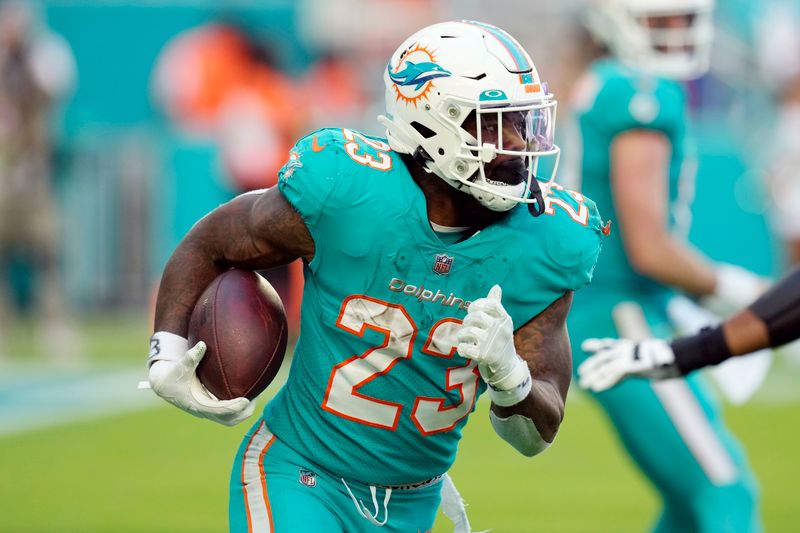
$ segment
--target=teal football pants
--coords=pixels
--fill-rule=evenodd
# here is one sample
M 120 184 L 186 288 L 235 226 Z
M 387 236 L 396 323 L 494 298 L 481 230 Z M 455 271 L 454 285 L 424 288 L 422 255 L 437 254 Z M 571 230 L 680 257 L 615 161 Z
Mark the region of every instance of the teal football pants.
M 382 487 L 374 487 L 351 480 L 345 480 L 324 470 L 292 450 L 272 434 L 261 419 L 245 436 L 234 463 L 230 483 L 229 510 L 229 528 L 232 533 L 303 533 L 307 532 L 346 533 L 427 532 L 432 528 L 440 502 L 441 478 L 417 488 L 396 488 L 390 491 Z
M 757 487 L 743 452 L 725 426 L 712 397 L 706 389 L 699 373 L 688 378 L 658 382 L 635 378 L 628 379 L 610 390 L 592 395 L 604 409 L 627 452 L 660 492 L 664 503 L 663 511 L 654 528 L 657 533 L 749 533 L 761 531 L 757 500 Z M 574 370 L 588 357 L 579 347 L 585 338 L 620 337 L 611 315 L 613 308 L 621 301 L 634 301 L 635 295 L 627 298 L 617 293 L 609 297 L 598 291 L 576 294 L 575 303 L 568 319 L 568 325 L 573 348 Z M 668 337 L 670 329 L 663 302 L 642 303 L 642 309 L 654 336 Z

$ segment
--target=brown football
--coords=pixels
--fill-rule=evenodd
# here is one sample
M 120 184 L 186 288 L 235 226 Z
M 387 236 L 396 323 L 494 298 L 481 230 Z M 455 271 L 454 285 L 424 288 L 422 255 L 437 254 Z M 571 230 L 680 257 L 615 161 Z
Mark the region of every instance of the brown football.
M 243 396 L 253 400 L 274 380 L 285 354 L 287 339 L 287 322 L 283 305 L 275 289 L 261 276 L 255 272 L 232 269 L 220 275 L 207 287 L 196 304 L 191 317 L 188 337 L 190 346 L 201 340 L 205 342 L 207 350 L 197 369 L 197 376 L 207 389 L 219 399 L 230 399 Z

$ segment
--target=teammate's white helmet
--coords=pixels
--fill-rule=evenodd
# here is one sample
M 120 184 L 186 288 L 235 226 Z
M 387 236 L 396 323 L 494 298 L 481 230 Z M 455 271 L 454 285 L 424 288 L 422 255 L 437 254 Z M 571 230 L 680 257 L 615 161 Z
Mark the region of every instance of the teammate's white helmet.
M 594 36 L 609 47 L 610 51 L 621 60 L 632 67 L 658 75 L 676 79 L 691 79 L 703 75 L 709 68 L 713 35 L 712 13 L 715 0 L 595 0 L 593 6 L 586 13 L 586 25 Z M 687 16 L 688 26 L 679 28 L 652 24 L 660 17 Z
M 457 189 L 470 193 L 485 206 L 496 211 L 505 211 L 520 203 L 538 204 L 535 208 L 542 209 L 541 196 L 535 174 L 541 156 L 555 156 L 550 178 L 554 176 L 557 168 L 559 149 L 553 142 L 556 102 L 540 79 L 528 54 L 509 34 L 491 25 L 470 21 L 439 23 L 425 28 L 407 39 L 392 55 L 384 76 L 386 88 L 386 115 L 378 118 L 386 126 L 389 143 L 394 151 L 413 155 L 416 161 Z M 488 174 L 484 165 L 501 156 Z

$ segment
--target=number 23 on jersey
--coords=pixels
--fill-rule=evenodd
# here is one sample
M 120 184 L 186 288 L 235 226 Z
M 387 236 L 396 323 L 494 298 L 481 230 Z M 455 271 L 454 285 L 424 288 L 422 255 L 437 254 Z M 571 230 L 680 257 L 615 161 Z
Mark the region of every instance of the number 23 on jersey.
M 419 332 L 415 323 L 403 306 L 362 295 L 353 295 L 344 300 L 337 322 L 337 327 L 362 338 L 368 329 L 384 335 L 382 345 L 372 347 L 363 353 L 344 360 L 333 368 L 322 405 L 323 409 L 336 415 L 362 424 L 395 431 L 405 406 L 396 402 L 364 395 L 358 389 L 375 379 L 388 374 L 399 361 L 410 358 Z M 479 375 L 476 364 L 471 361 L 464 365 L 447 368 L 441 377 L 443 391 L 459 390 L 459 402 L 445 407 L 446 397 L 416 397 L 410 416 L 417 429 L 425 436 L 450 430 L 472 410 L 477 394 Z M 455 334 L 462 321 L 452 318 L 446 318 L 437 322 L 430 328 L 421 351 L 426 356 L 451 359 L 456 351 Z

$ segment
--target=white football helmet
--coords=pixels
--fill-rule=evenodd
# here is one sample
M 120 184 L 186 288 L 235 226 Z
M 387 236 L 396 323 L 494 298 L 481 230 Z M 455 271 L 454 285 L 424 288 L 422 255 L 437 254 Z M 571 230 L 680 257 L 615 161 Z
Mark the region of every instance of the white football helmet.
M 540 156 L 554 156 L 550 179 L 555 176 L 560 150 L 554 143 L 556 101 L 541 81 L 529 56 L 516 40 L 499 28 L 479 22 L 462 21 L 437 24 L 424 28 L 407 39 L 392 55 L 384 76 L 386 88 L 386 115 L 378 118 L 387 129 L 387 137 L 394 152 L 410 154 L 428 171 L 435 174 L 457 189 L 470 193 L 483 205 L 495 211 L 507 211 L 519 203 L 527 203 L 535 214 L 543 209 L 540 190 L 535 176 Z M 484 166 L 500 157 L 489 173 Z
M 707 72 L 710 62 L 713 31 L 712 14 L 715 0 L 595 0 L 593 6 L 586 13 L 586 24 L 591 33 L 608 47 L 613 54 L 625 63 L 635 68 L 657 75 L 680 80 L 697 78 Z M 683 27 L 670 27 L 665 17 L 686 16 L 687 25 Z

